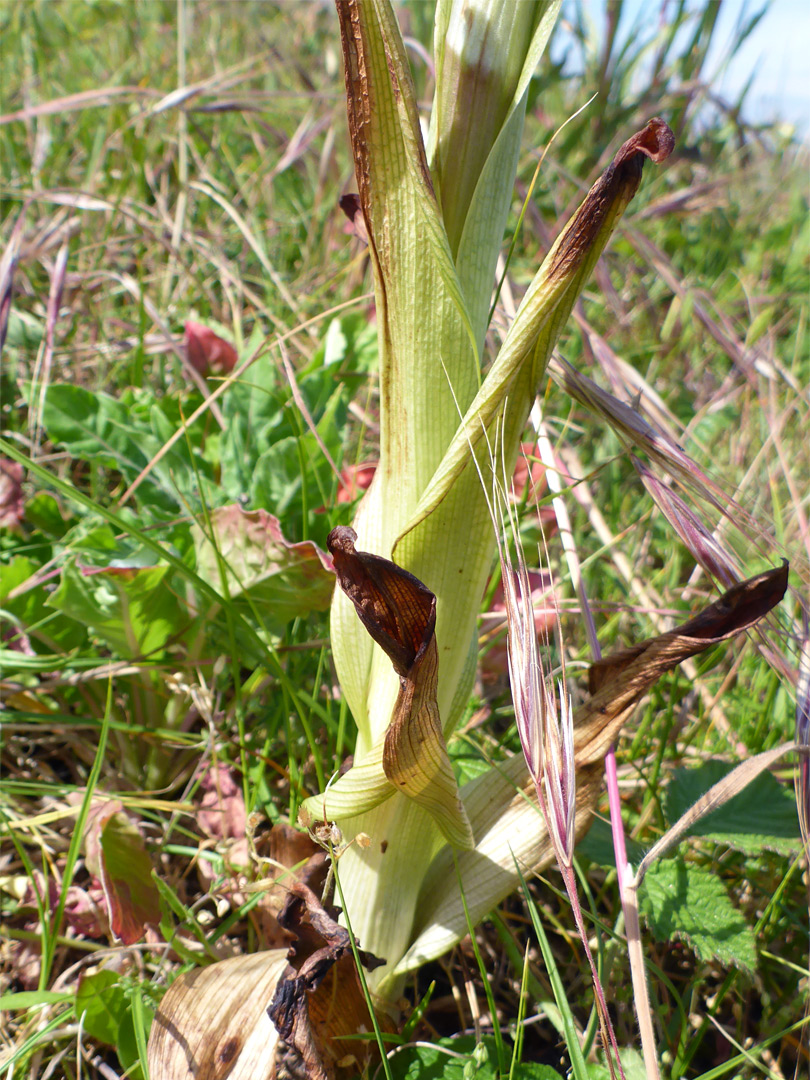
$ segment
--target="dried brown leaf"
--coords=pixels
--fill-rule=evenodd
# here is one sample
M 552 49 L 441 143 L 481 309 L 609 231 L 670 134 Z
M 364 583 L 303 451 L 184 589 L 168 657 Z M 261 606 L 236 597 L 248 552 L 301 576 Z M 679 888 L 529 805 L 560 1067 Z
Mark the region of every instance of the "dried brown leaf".
M 592 665 L 589 674 L 590 697 L 574 714 L 576 767 L 601 759 L 616 736 L 626 716 L 642 694 L 659 678 L 684 660 L 750 628 L 782 599 L 787 588 L 788 563 L 733 586 L 711 605 L 675 629 L 616 652 Z
M 435 629 L 436 599 L 432 592 L 415 577 L 389 560 L 369 553 L 356 551 L 354 544 L 357 534 L 349 527 L 336 527 L 329 535 L 327 543 L 340 586 L 353 603 L 361 621 L 372 638 L 386 652 L 400 678 L 406 678 L 414 665 L 418 654 L 426 649 Z
M 346 226 L 346 230 L 356 236 L 364 245 L 368 246 L 368 234 L 359 195 L 355 193 L 347 193 L 340 197 L 339 206 L 347 218 L 350 224 Z
M 257 910 L 269 925 L 259 937 L 284 943 L 284 948 L 273 948 L 250 955 L 231 958 L 180 976 L 162 999 L 150 1036 L 149 1061 L 153 1076 L 166 1080 L 225 1080 L 271 1080 L 275 1075 L 274 1064 L 279 1033 L 265 1012 L 282 977 L 296 974 L 288 964 L 289 932 L 283 927 L 279 912 L 289 899 L 291 878 L 284 868 L 298 867 L 295 878 L 321 888 L 325 877 L 325 856 L 308 835 L 280 821 L 256 842 L 271 874 Z M 245 903 L 247 896 L 234 894 L 234 902 Z
M 675 144 L 674 135 L 666 123 L 656 116 L 621 146 L 610 165 L 593 186 L 559 240 L 549 272 L 550 276 L 569 274 L 575 265 L 586 256 L 615 206 L 620 203 L 627 204 L 633 197 L 641 181 L 643 161 L 648 158 L 658 165 L 671 154 Z
M 311 890 L 300 884 L 293 887 L 278 921 L 298 939 L 290 951 L 290 967 L 278 986 L 268 1012 L 282 1037 L 299 1052 L 305 1064 L 309 1080 L 332 1080 L 359 1076 L 376 1053 L 376 1044 L 366 1039 L 352 1039 L 353 1035 L 371 1033 L 373 1027 L 351 951 L 348 932 L 325 911 Z M 361 961 L 370 971 L 385 962 L 360 951 Z M 385 1031 L 395 1031 L 392 1016 L 380 1014 L 378 1020 Z
M 151 1029 L 148 1047 L 148 1060 L 151 1077 L 167 1080 L 273 1080 L 279 1035 L 266 1011 L 280 978 L 287 969 L 286 949 L 279 949 L 246 956 L 238 956 L 180 975 L 170 987 L 159 1006 Z

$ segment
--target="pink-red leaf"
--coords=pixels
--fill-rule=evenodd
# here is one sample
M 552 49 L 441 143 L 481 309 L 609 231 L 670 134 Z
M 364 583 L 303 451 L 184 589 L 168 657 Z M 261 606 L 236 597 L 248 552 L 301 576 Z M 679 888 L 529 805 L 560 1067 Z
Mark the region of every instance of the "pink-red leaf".
M 233 346 L 204 325 L 189 320 L 185 324 L 184 342 L 188 361 L 199 374 L 205 376 L 212 372 L 227 374 L 234 369 L 238 361 L 238 355 Z
M 101 881 L 111 929 L 114 935 L 126 945 L 134 944 L 142 938 L 147 924 L 157 925 L 160 920 L 159 896 L 151 875 L 152 864 L 139 828 L 126 814 L 120 802 L 112 801 L 103 804 L 92 813 L 84 841 L 88 869 Z
M 291 619 L 315 610 L 326 610 L 331 600 L 335 580 L 329 558 L 311 541 L 291 542 L 283 534 L 278 518 L 264 510 L 245 511 L 237 503 L 212 511 L 210 518 L 210 534 L 195 526 L 193 536 L 197 554 L 197 569 L 200 576 L 220 592 L 227 590 L 232 599 L 246 597 L 259 612 L 270 629 L 281 630 Z M 223 570 L 228 577 L 223 583 Z

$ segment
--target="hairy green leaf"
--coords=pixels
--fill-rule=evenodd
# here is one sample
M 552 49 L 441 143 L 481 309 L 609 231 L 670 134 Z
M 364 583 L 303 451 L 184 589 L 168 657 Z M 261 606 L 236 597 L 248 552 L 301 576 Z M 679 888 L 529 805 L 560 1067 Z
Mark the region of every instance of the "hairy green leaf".
M 675 938 L 685 939 L 703 962 L 716 959 L 726 966 L 735 966 L 749 973 L 755 970 L 757 962 L 754 934 L 739 911 L 735 908 L 722 883 L 714 873 L 676 858 L 664 860 L 654 865 L 646 874 L 640 893 L 641 908 L 658 940 L 665 941 Z
M 47 388 L 43 410 L 43 424 L 52 441 L 67 448 L 72 456 L 95 465 L 119 470 L 128 482 L 133 481 L 150 460 L 156 455 L 175 428 L 152 398 L 144 394 L 127 393 L 118 399 L 74 385 L 52 384 Z M 163 512 L 174 513 L 184 505 L 184 498 L 197 503 L 201 494 L 198 479 L 211 479 L 211 469 L 198 451 L 194 450 L 194 464 L 187 441 L 179 440 L 161 459 L 144 482 L 140 500 Z M 216 499 L 216 487 L 205 485 L 204 493 L 211 500 Z
M 169 566 L 125 566 L 100 568 L 79 565 L 75 558 L 65 563 L 58 588 L 47 604 L 85 626 L 95 637 L 130 659 L 159 653 L 172 636 L 180 633 L 191 620 L 191 615 L 178 601 L 169 584 Z

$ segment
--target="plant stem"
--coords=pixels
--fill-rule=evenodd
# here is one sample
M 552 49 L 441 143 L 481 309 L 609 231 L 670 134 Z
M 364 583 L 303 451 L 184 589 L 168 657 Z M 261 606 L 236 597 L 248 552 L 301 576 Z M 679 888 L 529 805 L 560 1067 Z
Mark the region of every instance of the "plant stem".
M 330 844 L 329 852 L 334 875 L 334 879 L 340 900 L 358 975 L 368 1008 L 382 1060 L 383 1069 L 387 1080 L 393 1080 L 383 1038 L 370 993 L 351 924 L 347 906 L 344 897 L 334 849 Z

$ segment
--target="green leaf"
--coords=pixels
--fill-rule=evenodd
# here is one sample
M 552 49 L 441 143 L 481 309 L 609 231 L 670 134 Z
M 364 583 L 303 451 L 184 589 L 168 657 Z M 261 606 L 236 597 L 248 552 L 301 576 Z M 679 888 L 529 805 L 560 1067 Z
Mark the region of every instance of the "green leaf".
M 577 856 L 584 856 L 601 867 L 615 868 L 615 855 L 613 845 L 610 823 L 599 818 L 594 818 L 593 824 L 583 838 L 577 843 L 576 852 Z M 645 847 L 630 837 L 626 837 L 625 842 L 628 859 L 631 864 L 638 865 L 645 853 Z
M 55 1004 L 72 999 L 72 994 L 68 992 L 43 991 L 27 991 L 7 994 L 0 996 L 0 1011 L 22 1011 L 46 1004 Z
M 48 640 L 54 645 L 69 649 L 81 648 L 86 642 L 86 632 L 78 627 L 73 619 L 55 612 L 50 605 L 52 597 L 42 584 L 29 589 L 9 601 L 7 594 L 29 579 L 40 567 L 27 557 L 19 556 L 14 558 L 7 564 L 0 563 L 0 607 L 15 617 L 25 630 L 40 624 Z M 4 667 L 5 674 L 10 674 L 11 668 Z M 36 638 L 33 638 L 34 648 L 38 647 Z M 17 655 L 18 662 L 23 658 L 22 654 Z
M 59 587 L 49 600 L 49 605 L 69 616 L 88 628 L 92 634 L 118 652 L 131 659 L 156 653 L 190 621 L 190 616 L 168 584 L 169 566 L 118 566 L 103 568 L 81 567 L 72 559 L 64 567 Z
M 227 498 L 237 499 L 249 490 L 255 465 L 261 455 L 275 442 L 291 432 L 283 430 L 285 395 L 279 392 L 277 368 L 269 356 L 262 356 L 233 384 L 224 398 L 222 409 L 225 425 L 221 445 L 221 473 L 223 489 Z
M 131 511 L 127 510 L 119 514 L 100 504 L 71 484 L 50 473 L 38 463 L 20 452 L 13 443 L 0 438 L 0 452 L 12 460 L 19 461 L 43 484 L 53 488 L 65 498 L 81 506 L 139 544 L 143 550 L 152 552 L 159 558 L 165 560 L 174 571 L 197 591 L 198 596 L 205 597 L 209 602 L 219 604 L 222 600 L 221 595 L 189 567 L 171 546 L 165 546 L 165 541 L 158 540 L 151 531 L 145 531 L 139 527 Z M 266 648 L 254 628 L 235 612 L 235 629 L 244 636 L 247 648 L 258 648 L 260 656 L 266 656 Z M 190 529 L 184 523 L 177 528 L 184 538 L 190 534 Z M 178 537 L 176 529 L 169 529 L 173 539 Z
M 734 966 L 749 973 L 755 970 L 757 961 L 754 934 L 740 913 L 736 910 L 720 880 L 710 871 L 687 863 L 680 859 L 668 859 L 656 864 L 646 873 L 640 892 L 641 908 L 658 940 L 666 941 L 677 937 L 687 941 L 703 962 L 716 959 L 726 966 Z
M 309 429 L 302 434 L 293 434 L 281 438 L 266 450 L 255 463 L 249 489 L 252 506 L 268 510 L 284 519 L 286 531 L 293 535 L 307 535 L 321 522 L 321 532 L 326 533 L 328 523 L 325 517 L 316 518 L 313 514 L 330 502 L 337 478 L 315 435 Z M 345 392 L 343 386 L 334 387 L 334 380 L 330 374 L 328 381 L 331 393 L 316 425 L 321 440 L 335 463 L 340 467 L 346 422 Z M 315 388 L 324 389 L 323 380 L 319 375 Z
M 251 505 L 274 512 L 288 519 L 288 512 L 296 500 L 300 501 L 305 478 L 302 474 L 303 448 L 295 436 L 289 436 L 275 443 L 263 453 L 256 463 L 249 489 Z M 301 515 L 299 511 L 298 518 L 300 523 Z
M 430 1046 L 409 1047 L 395 1055 L 391 1061 L 391 1080 L 466 1080 L 470 1074 L 478 1080 L 496 1080 L 495 1062 L 487 1045 L 487 1060 L 476 1068 L 465 1070 L 465 1066 L 476 1064 L 472 1056 L 477 1044 L 474 1036 L 462 1036 L 454 1039 L 445 1038 Z M 485 1043 L 494 1043 L 493 1039 L 484 1039 Z
M 147 464 L 160 450 L 174 428 L 154 400 L 144 395 L 123 395 L 119 400 L 75 385 L 53 384 L 48 387 L 43 408 L 43 424 L 51 441 L 66 447 L 72 456 L 99 466 L 118 469 L 129 483 L 133 481 Z M 186 440 L 179 440 L 159 461 L 141 486 L 138 497 L 140 502 L 149 504 L 164 512 L 174 513 L 183 506 L 184 498 L 199 502 L 198 482 Z M 210 468 L 201 455 L 195 450 L 197 471 L 203 476 L 209 475 Z M 216 488 L 205 494 L 215 498 Z
M 626 1080 L 647 1080 L 647 1073 L 642 1054 L 633 1047 L 626 1047 L 620 1050 L 620 1059 Z M 607 1065 L 592 1063 L 587 1066 L 589 1080 L 612 1080 L 616 1072 L 612 1074 Z
M 44 337 L 44 321 L 27 312 L 19 310 L 13 305 L 9 312 L 6 343 L 10 348 L 20 348 L 34 354 L 39 347 Z
M 496 1080 L 498 1075 L 495 1039 L 486 1035 L 479 1045 L 473 1035 L 466 1035 L 454 1038 L 442 1038 L 432 1045 L 411 1046 L 397 1052 L 390 1061 L 392 1080 L 486 1080 Z M 550 1066 L 533 1063 L 519 1063 L 512 1074 L 515 1080 L 562 1080 L 561 1074 Z
M 69 527 L 69 522 L 64 518 L 59 502 L 50 492 L 38 491 L 25 504 L 25 520 L 31 525 L 47 536 L 55 538 L 62 538 Z
M 43 424 L 51 440 L 66 447 L 72 456 L 112 467 L 119 466 L 129 474 L 136 475 L 148 460 L 140 437 L 144 435 L 143 426 L 135 424 L 135 418 L 120 401 L 103 394 L 95 394 L 83 387 L 63 384 L 51 384 L 46 393 L 43 412 Z
M 127 1080 L 143 1080 L 143 1071 L 140 1066 L 140 1057 L 135 1030 L 135 1020 L 130 1000 L 128 1007 L 121 1019 L 116 1045 L 116 1051 L 122 1068 L 127 1071 Z M 154 1010 L 148 1003 L 144 1002 L 145 1019 L 148 1025 L 145 1033 L 148 1037 L 149 1027 L 154 1018 Z
M 222 404 L 226 427 L 221 436 L 221 485 L 226 498 L 236 500 L 250 492 L 255 505 L 279 513 L 275 494 L 267 489 L 266 480 L 257 487 L 256 470 L 263 457 L 285 440 L 300 438 L 308 440 L 302 448 L 303 462 L 308 470 L 317 467 L 324 456 L 307 427 L 292 397 L 291 388 L 270 357 L 265 356 L 256 361 L 230 389 Z M 322 357 L 316 356 L 317 366 L 299 379 L 298 388 L 310 415 L 333 457 L 340 458 L 346 421 L 345 392 L 342 386 L 335 386 L 335 370 L 323 366 Z M 292 458 L 299 480 L 302 469 L 302 458 L 296 453 Z M 314 506 L 322 505 L 326 500 L 316 492 Z
M 321 364 L 326 368 L 340 367 L 341 376 L 345 378 L 347 374 L 365 375 L 375 369 L 378 359 L 377 329 L 375 324 L 369 321 L 365 314 L 351 312 L 333 320 L 329 324 L 321 346 L 315 354 L 314 361 Z
M 450 742 L 448 750 L 454 770 L 457 782 L 461 786 L 482 775 L 489 770 L 489 765 L 482 757 L 469 753 L 469 748 L 458 740 Z
M 117 539 L 114 530 L 106 523 L 100 523 L 97 517 L 84 517 L 64 536 L 65 546 L 71 551 L 81 555 L 99 566 L 107 565 L 112 557 L 128 558 L 132 553 L 132 548 L 126 545 L 127 541 Z
M 34 561 L 25 556 L 16 556 L 7 563 L 0 562 L 0 602 L 4 601 L 8 593 L 30 578 L 38 567 Z
M 119 974 L 103 969 L 90 975 L 83 975 L 80 980 L 76 995 L 75 1009 L 77 1017 L 81 1018 L 84 1031 L 97 1041 L 115 1047 L 122 1067 L 133 1080 L 143 1079 L 143 1073 L 139 1063 L 140 1058 L 135 1033 L 131 995 L 134 991 L 121 983 Z M 151 1024 L 155 1010 L 147 1003 L 143 1003 L 146 1023 Z
M 120 976 L 114 972 L 103 969 L 89 975 L 83 974 L 80 979 L 76 994 L 75 1015 L 81 1020 L 84 1031 L 97 1041 L 113 1046 L 117 1045 L 119 1026 L 128 1006 L 125 990 L 119 983 Z
M 795 797 L 775 779 L 771 773 L 765 771 L 755 778 L 745 789 L 720 808 L 711 812 L 693 825 L 687 835 L 700 836 L 746 854 L 757 855 L 766 849 L 788 856 L 802 848 Z M 667 789 L 665 804 L 665 814 L 669 825 L 673 824 L 710 788 L 732 770 L 733 766 L 719 761 L 708 761 L 696 768 L 680 769 L 676 771 Z

